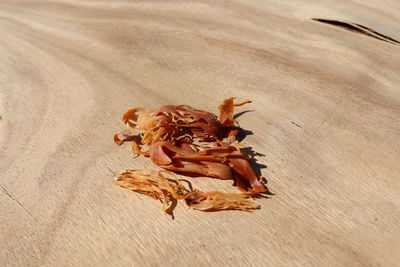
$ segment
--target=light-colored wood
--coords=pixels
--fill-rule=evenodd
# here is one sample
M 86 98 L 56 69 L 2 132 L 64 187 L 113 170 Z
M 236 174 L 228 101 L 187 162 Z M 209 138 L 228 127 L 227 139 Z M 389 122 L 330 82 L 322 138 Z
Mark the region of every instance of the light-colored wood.
M 0 176 L 0 266 L 250 266 L 399 266 L 400 255 L 400 46 L 311 20 L 315 17 L 359 23 L 398 40 L 400 36 L 400 4 L 399 0 L 265 1 L 32 1 L 2 0 L 0 4 Z M 239 117 L 240 126 L 255 133 L 245 139 L 244 144 L 265 155 L 258 160 L 269 167 L 263 170 L 274 197 L 256 200 L 263 208 L 253 213 L 235 212 L 204 213 L 187 209 L 182 203 L 176 208 L 175 221 L 161 213 L 161 203 L 113 185 L 114 173 L 125 168 L 156 168 L 145 158 L 133 159 L 128 144 L 118 148 L 113 142 L 112 135 L 124 128 L 119 116 L 127 109 L 136 106 L 155 107 L 165 104 L 187 104 L 213 112 L 221 101 L 230 96 L 252 99 L 254 103 L 237 110 L 254 110 Z M 201 189 L 235 190 L 231 182 L 199 178 L 190 180 Z

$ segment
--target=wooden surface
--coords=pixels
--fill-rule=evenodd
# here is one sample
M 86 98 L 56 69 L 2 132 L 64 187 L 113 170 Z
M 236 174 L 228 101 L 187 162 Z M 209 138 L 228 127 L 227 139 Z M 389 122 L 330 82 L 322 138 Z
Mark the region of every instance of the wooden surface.
M 283 1 L 46 1 L 0 1 L 0 176 L 0 266 L 178 266 L 363 266 L 398 266 L 400 256 L 400 46 L 341 28 L 311 20 L 317 18 L 357 23 L 398 40 L 400 36 L 400 4 L 397 0 Z M 117 147 L 111 137 L 124 127 L 119 117 L 126 109 L 139 106 L 154 107 L 165 104 L 189 104 L 195 107 L 216 112 L 217 106 L 225 97 L 251 98 L 255 102 L 239 110 L 253 110 L 239 117 L 240 126 L 255 133 L 245 139 L 244 144 L 265 155 L 257 161 L 269 167 L 262 170 L 274 195 L 269 199 L 256 200 L 263 207 L 254 213 L 234 212 L 204 213 L 188 209 L 180 203 L 175 211 L 175 221 L 161 213 L 161 203 L 113 185 L 114 173 L 125 168 L 155 168 L 144 158 L 133 159 L 128 145 Z M 231 182 L 199 178 L 190 180 L 199 188 L 235 191 Z

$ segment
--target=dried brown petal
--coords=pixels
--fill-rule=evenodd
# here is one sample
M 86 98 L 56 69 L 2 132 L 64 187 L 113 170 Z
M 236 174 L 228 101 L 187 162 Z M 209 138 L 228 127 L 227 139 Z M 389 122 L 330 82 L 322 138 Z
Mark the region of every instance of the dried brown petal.
M 234 104 L 234 99 L 237 99 L 233 97 L 230 98 L 225 100 L 224 99 L 223 105 L 222 103 L 219 107 L 220 113 L 219 119 L 222 125 L 227 126 L 234 126 L 234 118 L 233 120 L 234 112 L 234 106 L 240 106 L 249 103 L 251 103 L 251 101 L 247 100 L 237 104 Z
M 194 209 L 205 211 L 232 210 L 236 210 L 251 211 L 260 207 L 256 203 L 249 195 L 241 193 L 224 193 L 216 191 L 212 191 L 210 192 L 199 192 L 196 194 L 194 194 L 187 198 L 185 200 L 188 206 Z
M 216 191 L 208 192 L 202 192 L 196 189 L 192 191 L 188 190 L 173 173 L 165 171 L 137 170 L 125 170 L 120 172 L 116 184 L 124 188 L 132 190 L 139 193 L 147 195 L 163 203 L 163 210 L 168 213 L 172 214 L 171 204 L 177 200 L 184 199 L 187 205 L 192 208 L 197 210 L 208 211 L 231 210 L 238 210 L 251 211 L 260 207 L 255 202 L 248 194 L 238 193 L 224 193 Z
M 167 141 L 173 144 L 192 143 L 194 136 L 201 141 L 212 141 L 223 140 L 222 144 L 229 144 L 236 140 L 236 137 L 240 131 L 239 127 L 234 126 L 233 114 L 234 110 L 234 106 L 242 105 L 251 101 L 245 101 L 238 104 L 233 103 L 234 98 L 228 98 L 220 107 L 220 120 L 212 113 L 196 109 L 186 105 L 181 105 L 177 106 L 167 105 L 154 110 L 139 108 L 134 108 L 129 110 L 123 115 L 122 120 L 128 127 L 135 128 L 143 131 L 142 144 L 150 145 L 159 141 Z M 117 144 L 123 144 L 123 139 L 116 137 L 114 139 Z
M 164 141 L 161 141 L 150 146 L 150 158 L 153 163 L 168 170 L 185 173 L 189 173 L 222 179 L 232 179 L 236 181 L 239 188 L 243 191 L 248 191 L 254 194 L 265 192 L 267 188 L 260 182 L 260 178 L 256 176 L 246 156 L 241 151 L 237 142 L 227 146 L 222 146 L 209 148 L 199 147 L 203 150 L 198 149 L 198 151 L 183 149 Z
M 177 199 L 185 199 L 190 192 L 190 191 L 183 186 L 178 179 L 175 174 L 165 171 L 139 170 L 124 170 L 119 173 L 119 177 L 114 183 L 124 188 L 132 190 L 139 193 L 147 195 L 155 199 L 160 200 L 163 204 L 163 210 L 167 212 L 171 203 Z M 166 174 L 167 175 L 173 178 L 167 178 Z

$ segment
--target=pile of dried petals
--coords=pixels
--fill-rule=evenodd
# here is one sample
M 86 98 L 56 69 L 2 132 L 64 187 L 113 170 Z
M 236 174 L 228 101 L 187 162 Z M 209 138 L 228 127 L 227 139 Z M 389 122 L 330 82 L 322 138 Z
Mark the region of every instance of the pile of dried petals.
M 163 203 L 165 212 L 171 213 L 175 202 L 180 199 L 184 200 L 188 206 L 198 210 L 209 211 L 232 209 L 250 211 L 259 207 L 252 198 L 266 191 L 265 185 L 261 181 L 261 177 L 257 177 L 250 165 L 249 157 L 242 152 L 236 139 L 242 129 L 234 124 L 234 106 L 240 106 L 251 101 L 234 104 L 234 98 L 228 98 L 219 106 L 220 114 L 219 118 L 213 114 L 184 105 L 174 106 L 168 105 L 155 109 L 134 108 L 127 111 L 123 116 L 122 120 L 127 125 L 127 129 L 114 136 L 114 141 L 119 145 L 131 140 L 133 152 L 150 158 L 153 163 L 165 169 L 161 171 L 143 170 L 125 170 L 120 172 L 116 184 L 120 186 L 149 196 L 159 200 Z M 203 192 L 196 189 L 188 190 L 172 172 L 211 177 L 219 179 L 233 179 L 242 193 Z M 147 147 L 148 151 L 143 151 L 142 147 Z

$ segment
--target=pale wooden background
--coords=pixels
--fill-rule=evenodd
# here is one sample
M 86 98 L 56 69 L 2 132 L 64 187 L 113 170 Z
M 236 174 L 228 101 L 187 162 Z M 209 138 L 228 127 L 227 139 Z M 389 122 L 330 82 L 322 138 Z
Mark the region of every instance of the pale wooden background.
M 0 266 L 189 266 L 399 266 L 400 257 L 400 46 L 310 20 L 312 17 L 351 21 L 371 28 L 400 40 L 400 4 L 398 0 L 264 1 L 60 1 L 2 1 L 0 5 L 0 174 Z M 275 196 L 257 201 L 263 208 L 253 213 L 237 212 L 204 213 L 187 209 L 183 204 L 177 207 L 174 220 L 162 214 L 160 203 L 112 185 L 113 173 L 125 168 L 154 168 L 145 158 L 132 159 L 128 145 L 117 147 L 111 137 L 123 128 L 119 118 L 126 109 L 137 106 L 154 107 L 165 104 L 187 104 L 213 112 L 222 99 L 231 96 L 253 99 L 254 103 L 239 110 L 252 110 L 239 118 L 240 125 L 255 133 L 245 139 L 245 144 L 266 155 L 258 160 L 269 167 L 263 171 Z M 229 182 L 198 178 L 193 184 L 202 189 L 235 190 Z

